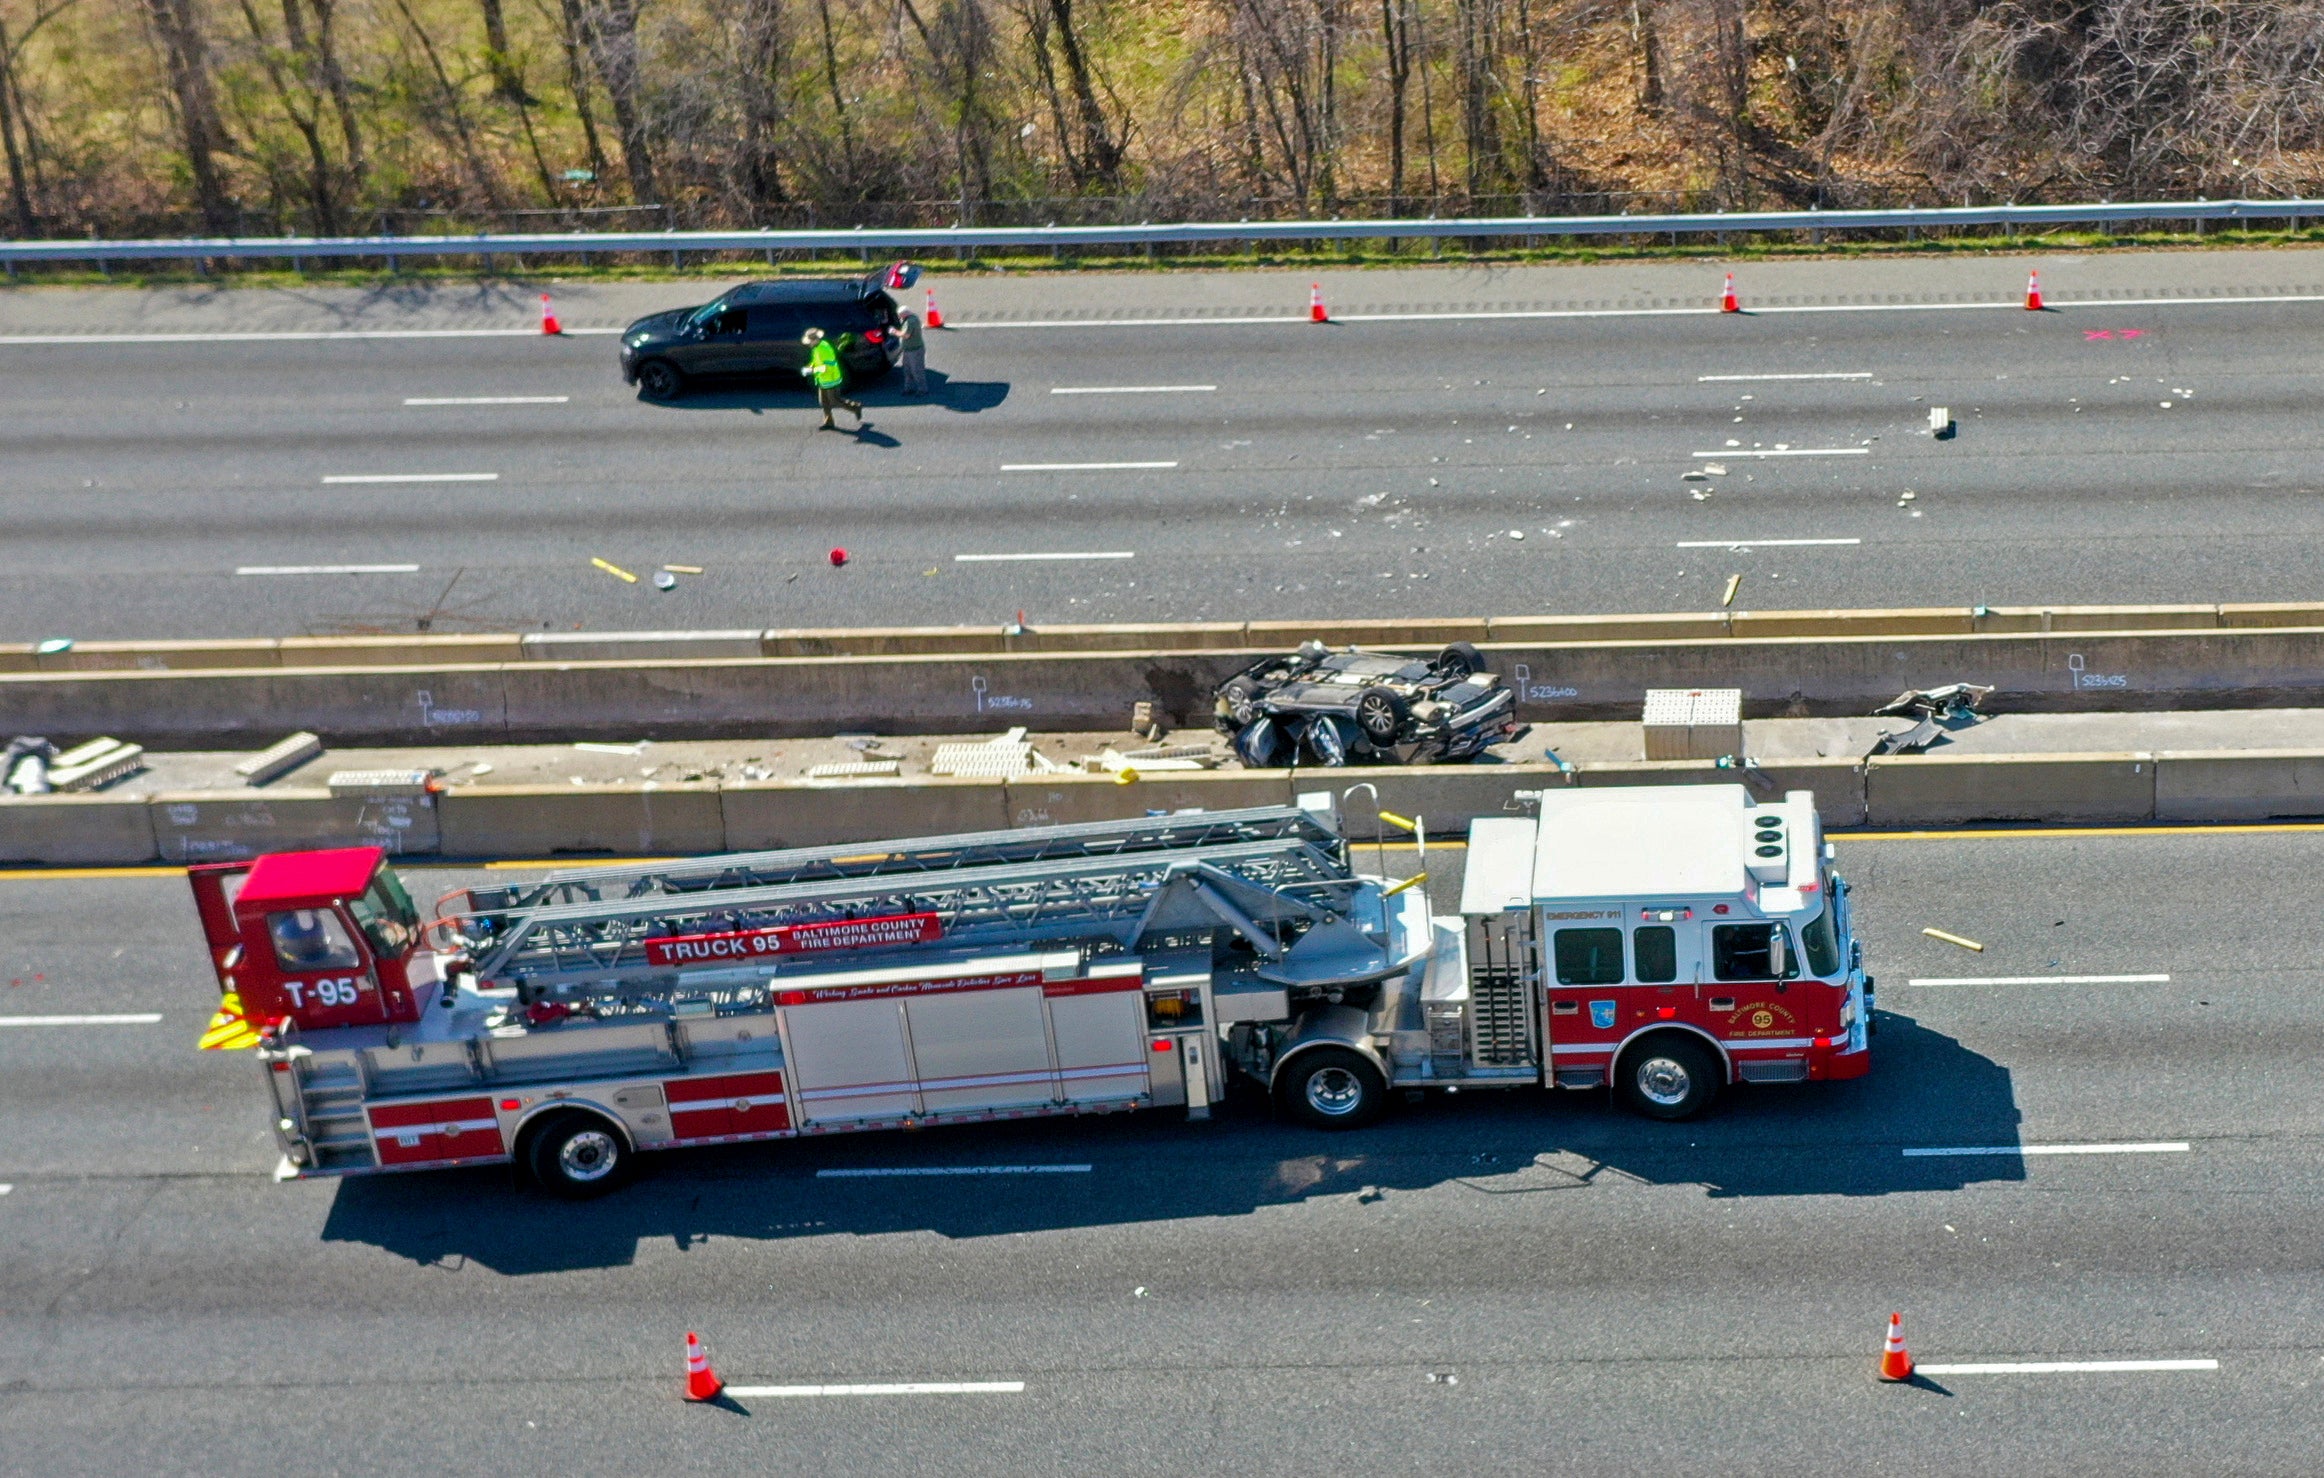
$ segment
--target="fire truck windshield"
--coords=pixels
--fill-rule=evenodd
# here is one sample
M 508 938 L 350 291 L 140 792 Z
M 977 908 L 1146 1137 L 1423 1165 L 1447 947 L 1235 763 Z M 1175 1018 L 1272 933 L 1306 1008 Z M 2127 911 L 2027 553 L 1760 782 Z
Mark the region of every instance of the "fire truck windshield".
M 393 872 L 383 866 L 363 894 L 349 901 L 350 909 L 378 956 L 389 957 L 400 954 L 416 935 L 418 922 L 415 906 Z

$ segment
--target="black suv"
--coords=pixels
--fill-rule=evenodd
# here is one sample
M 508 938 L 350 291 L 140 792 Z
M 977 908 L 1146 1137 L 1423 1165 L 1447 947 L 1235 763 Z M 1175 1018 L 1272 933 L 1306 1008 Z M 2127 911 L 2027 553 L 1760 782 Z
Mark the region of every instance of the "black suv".
M 821 328 L 835 343 L 850 382 L 872 381 L 886 374 L 900 350 L 897 339 L 898 307 L 883 287 L 885 272 L 854 279 L 745 282 L 701 306 L 669 310 L 636 320 L 622 332 L 620 352 L 622 375 L 649 399 L 668 401 L 681 395 L 689 382 L 721 377 L 803 373 L 810 350 L 800 341 L 808 328 Z

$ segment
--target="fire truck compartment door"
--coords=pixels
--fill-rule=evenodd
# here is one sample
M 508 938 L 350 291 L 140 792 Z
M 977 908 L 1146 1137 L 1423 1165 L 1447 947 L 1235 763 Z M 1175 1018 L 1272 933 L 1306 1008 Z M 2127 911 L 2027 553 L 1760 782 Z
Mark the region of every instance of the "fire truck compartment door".
M 1147 1046 L 1144 999 L 1135 976 L 1119 982 L 1091 980 L 1052 988 L 1048 1003 L 1063 1100 L 1075 1103 L 1118 1101 L 1140 1097 L 1148 1092 Z
M 851 1001 L 813 1001 L 781 1008 L 791 1057 L 790 1068 L 797 1116 L 803 1123 L 895 1118 L 919 1113 L 916 1085 L 904 1034 L 902 1003 L 892 998 Z
M 1032 986 L 928 995 L 909 999 L 907 1014 L 923 1103 L 927 1113 L 1050 1104 L 1054 1088 L 1043 1020 L 1041 986 Z

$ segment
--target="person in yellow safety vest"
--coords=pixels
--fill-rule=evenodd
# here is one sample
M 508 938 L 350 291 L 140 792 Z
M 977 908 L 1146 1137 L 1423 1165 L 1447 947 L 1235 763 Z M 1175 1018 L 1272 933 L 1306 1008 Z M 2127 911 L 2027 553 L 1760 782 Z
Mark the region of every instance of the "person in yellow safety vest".
M 843 393 L 844 372 L 835 348 L 820 328 L 809 328 L 801 339 L 810 351 L 807 372 L 815 387 L 823 418 L 820 429 L 835 429 L 834 410 L 844 407 L 855 416 L 859 429 L 863 421 L 863 409 L 860 403 L 846 398 Z

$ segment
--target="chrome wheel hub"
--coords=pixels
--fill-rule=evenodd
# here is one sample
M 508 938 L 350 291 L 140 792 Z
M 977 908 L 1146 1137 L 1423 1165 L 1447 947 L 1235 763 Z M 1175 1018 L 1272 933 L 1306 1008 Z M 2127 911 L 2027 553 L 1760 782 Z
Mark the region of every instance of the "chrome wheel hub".
M 586 1183 L 601 1180 L 613 1172 L 620 1150 L 611 1135 L 601 1130 L 588 1130 L 573 1136 L 560 1147 L 558 1159 L 561 1172 L 571 1181 Z
M 1646 1059 L 1636 1069 L 1635 1081 L 1641 1096 L 1661 1106 L 1672 1107 L 1684 1102 L 1692 1088 L 1691 1074 L 1683 1063 L 1668 1057 L 1657 1056 Z

